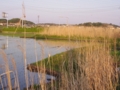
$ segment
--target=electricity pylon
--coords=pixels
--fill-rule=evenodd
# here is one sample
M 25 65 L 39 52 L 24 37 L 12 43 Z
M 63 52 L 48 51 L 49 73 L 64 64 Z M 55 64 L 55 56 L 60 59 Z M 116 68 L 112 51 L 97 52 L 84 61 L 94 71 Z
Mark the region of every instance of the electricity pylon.
M 22 8 L 22 15 L 23 13 L 22 18 L 22 27 L 23 29 L 24 21 L 25 17 L 26 19 L 25 10 L 24 2 L 23 1 Z
M 8 27 L 8 13 L 4 12 L 2 12 L 2 17 L 5 18 L 6 18 L 7 22 L 7 29 Z

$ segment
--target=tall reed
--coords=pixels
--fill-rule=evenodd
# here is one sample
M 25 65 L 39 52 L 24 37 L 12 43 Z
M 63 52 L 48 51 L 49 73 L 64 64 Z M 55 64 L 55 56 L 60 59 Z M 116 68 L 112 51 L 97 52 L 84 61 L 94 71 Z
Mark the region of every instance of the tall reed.
M 120 33 L 120 30 L 116 29 L 111 29 L 107 27 L 90 27 L 76 26 L 67 26 L 69 27 L 59 26 L 60 27 L 56 26 L 51 26 L 47 28 L 41 33 L 44 35 L 52 35 L 61 36 L 65 36 L 74 37 L 72 36 L 79 37 L 93 37 L 91 38 L 98 37 L 103 37 L 112 38 L 117 35 L 117 37 Z
M 61 86 L 60 86 L 59 90 L 116 90 L 116 88 L 118 81 L 118 76 L 116 70 L 117 66 L 114 65 L 114 60 L 111 56 L 110 53 L 110 49 L 108 43 L 105 43 L 105 45 L 96 43 L 94 46 L 91 46 L 83 48 L 78 49 L 68 53 L 68 57 L 67 64 L 65 63 L 63 63 L 62 69 L 61 73 L 62 73 L 60 82 Z M 89 46 L 90 45 L 94 42 L 89 42 Z M 85 43 L 88 44 L 88 42 Z
M 27 90 L 31 89 L 29 87 L 30 83 L 32 85 L 31 90 L 78 90 L 116 90 L 116 87 L 118 83 L 118 75 L 116 70 L 117 66 L 114 61 L 115 58 L 112 57 L 110 53 L 111 53 L 111 49 L 109 40 L 105 38 L 117 38 L 119 31 L 115 30 L 109 30 L 108 28 L 104 28 L 100 27 L 101 28 L 80 27 L 76 27 L 70 26 L 68 27 L 51 27 L 47 29 L 42 33 L 40 34 L 47 35 L 67 36 L 69 36 L 69 41 L 70 43 L 70 38 L 74 36 L 79 37 L 90 37 L 95 38 L 93 39 L 87 40 L 89 39 L 85 39 L 84 44 L 85 47 L 82 47 L 68 51 L 68 52 L 61 56 L 62 58 L 62 63 L 59 64 L 60 72 L 60 76 L 56 78 L 56 81 L 52 80 L 51 81 L 49 84 L 46 84 L 46 71 L 48 68 L 46 68 L 45 63 L 38 64 L 37 60 L 36 41 L 35 42 L 35 50 L 36 62 L 38 74 L 39 87 L 37 88 L 34 87 L 34 79 L 32 75 L 31 74 L 31 78 L 28 78 L 28 73 L 26 67 L 27 67 L 26 48 L 26 33 L 24 33 L 24 46 L 19 46 L 19 47 L 23 54 L 24 64 L 25 74 L 26 88 Z M 1 50 L 1 55 L 2 55 L 5 62 L 5 72 L 7 72 L 9 71 L 9 67 L 7 58 L 6 54 L 2 51 Z M 7 76 L 9 89 L 12 90 L 11 79 L 10 80 L 10 75 L 8 72 Z M 43 51 L 44 46 L 39 42 L 38 42 L 41 47 L 41 51 L 42 60 L 44 57 L 44 49 Z M 51 65 L 56 62 L 51 61 L 51 64 L 49 65 L 49 70 L 52 71 L 53 71 L 53 67 L 51 67 Z M 103 37 L 103 42 L 98 42 L 100 41 L 96 39 L 98 37 Z M 51 59 L 51 56 L 49 55 L 47 64 L 48 63 L 49 63 Z M 13 65 L 15 69 L 16 67 L 14 60 L 13 59 Z M 39 67 L 42 67 L 43 71 L 40 70 Z M 16 74 L 17 75 L 16 69 L 14 70 Z M 78 40 L 77 42 L 83 42 L 79 40 Z M 76 44 L 79 46 L 82 46 L 78 44 Z M 59 58 L 58 56 L 56 59 Z M 42 75 L 39 74 L 42 73 Z M 28 81 L 30 80 L 31 82 Z

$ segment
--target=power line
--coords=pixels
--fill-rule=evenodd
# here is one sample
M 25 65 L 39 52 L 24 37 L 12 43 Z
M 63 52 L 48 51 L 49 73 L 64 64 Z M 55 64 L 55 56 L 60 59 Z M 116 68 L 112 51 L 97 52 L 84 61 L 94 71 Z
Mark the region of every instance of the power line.
M 34 11 L 45 12 L 45 13 L 72 13 L 72 14 L 81 13 L 82 14 L 82 13 L 104 13 L 104 12 L 112 12 L 113 11 L 119 10 L 120 7 L 119 6 L 113 6 L 113 7 L 110 7 L 110 8 L 108 7 L 108 8 L 106 7 L 105 9 L 103 6 L 102 8 L 88 8 L 88 9 L 82 9 L 80 8 L 80 9 L 76 9 L 75 10 L 73 9 L 71 10 L 71 9 L 68 9 L 68 10 L 67 9 L 61 9 L 59 8 L 60 10 L 57 10 L 57 8 L 54 8 L 54 9 L 53 8 L 36 8 L 36 7 L 33 8 L 33 7 L 28 7 L 26 8 L 26 11 L 33 11 L 34 10 Z M 21 9 L 17 9 L 15 8 L 15 9 L 9 9 L 9 10 L 5 10 L 10 12 L 10 11 L 13 11 L 14 10 L 14 11 L 17 11 Z M 24 15 L 25 15 L 25 14 Z M 24 17 L 25 17 L 25 16 Z
M 34 10 L 45 12 L 54 13 L 91 13 L 104 12 L 109 12 L 117 10 L 119 10 L 118 6 L 117 8 L 113 8 L 103 9 L 98 9 L 84 10 L 58 10 L 54 9 L 56 10 L 52 9 L 54 10 L 43 9 L 39 8 L 41 9 L 37 8 L 32 8 L 30 7 L 26 9 L 31 11 Z
M 29 9 L 32 9 L 32 10 L 41 10 L 45 12 L 53 12 L 54 13 L 54 12 L 61 12 L 61 11 L 64 12 L 64 11 L 67 11 L 67 12 L 75 12 L 76 13 L 76 12 L 87 12 L 87 11 L 90 12 L 90 11 L 97 11 L 97 12 L 103 10 L 103 13 L 104 11 L 108 10 L 107 11 L 110 10 L 111 11 L 111 10 L 117 10 L 117 9 L 120 9 L 120 6 L 111 6 L 111 7 L 99 7 L 99 8 L 45 8 L 45 7 L 34 7 L 34 6 L 29 6 L 29 7 L 27 7 L 26 9 L 30 10 Z M 8 9 L 4 9 L 4 11 L 16 11 L 16 10 L 20 10 L 20 8 L 12 8 L 11 10 L 9 7 Z M 57 11 L 55 11 L 56 9 Z M 107 9 L 109 9 L 107 10 Z
M 100 9 L 111 8 L 115 8 L 120 7 L 120 5 L 108 6 L 106 6 L 102 7 L 104 6 L 100 7 L 92 7 L 88 8 L 78 7 L 80 8 L 76 7 L 77 8 L 73 7 L 74 8 L 66 7 L 60 7 L 62 8 L 58 7 L 53 7 L 55 8 L 51 7 L 52 8 L 48 7 L 41 7 L 31 6 L 27 5 L 28 7 L 29 9 L 29 7 L 34 8 L 38 9 L 36 8 L 41 9 L 81 9 L 79 10 L 84 9 L 84 10 L 86 9 L 90 10 L 88 9 Z

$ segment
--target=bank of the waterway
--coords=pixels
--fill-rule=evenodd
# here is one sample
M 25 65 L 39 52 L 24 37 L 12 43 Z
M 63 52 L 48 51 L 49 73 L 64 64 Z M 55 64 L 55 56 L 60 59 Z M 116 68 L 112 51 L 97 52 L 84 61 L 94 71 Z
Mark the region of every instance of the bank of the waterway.
M 55 54 L 63 52 L 68 50 L 73 47 L 72 45 L 76 44 L 75 42 L 59 41 L 42 40 L 37 40 L 37 41 L 34 39 L 27 39 L 16 37 L 10 37 L 4 36 L 0 36 L 0 47 L 5 53 L 8 59 L 10 70 L 13 71 L 13 66 L 11 60 L 11 56 L 13 57 L 16 63 L 16 67 L 18 74 L 18 78 L 20 86 L 20 89 L 22 90 L 25 86 L 26 88 L 25 75 L 25 70 L 27 65 L 35 62 L 39 60 L 41 60 L 48 57 L 49 56 L 55 55 Z M 30 80 L 34 79 L 33 80 L 34 82 L 32 83 L 37 84 L 38 84 L 40 79 L 38 79 L 39 74 L 42 79 L 42 72 L 40 75 L 40 73 L 27 71 L 28 78 L 32 78 L 28 81 L 30 86 L 31 82 Z M 25 50 L 24 53 L 26 53 L 26 59 L 27 61 L 25 66 L 23 51 L 22 52 L 23 48 Z M 0 54 L 0 66 L 1 64 L 3 65 L 5 64 L 4 60 Z M 49 75 L 45 75 L 46 79 L 46 83 L 47 81 L 47 79 L 49 79 L 53 76 Z M 4 45 L 8 45 L 8 47 L 2 48 Z M 5 73 L 0 70 L 0 74 Z

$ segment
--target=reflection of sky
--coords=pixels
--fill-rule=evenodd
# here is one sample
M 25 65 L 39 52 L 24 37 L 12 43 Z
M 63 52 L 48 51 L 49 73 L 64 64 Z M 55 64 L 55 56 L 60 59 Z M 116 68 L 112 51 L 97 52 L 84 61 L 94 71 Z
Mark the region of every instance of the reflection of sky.
M 56 47 L 60 44 L 55 45 L 50 43 L 49 41 L 49 43 L 45 42 L 42 40 L 39 41 L 40 44 L 39 45 L 37 41 L 36 44 L 36 50 L 35 47 L 35 43 L 33 39 L 26 39 L 26 40 L 24 45 L 24 40 L 25 39 L 13 37 L 8 37 L 8 44 L 8 48 L 4 49 L 2 49 L 6 54 L 7 55 L 10 68 L 10 70 L 13 70 L 12 67 L 13 69 L 13 65 L 12 62 L 11 57 L 13 57 L 16 63 L 18 75 L 19 80 L 20 84 L 20 87 L 23 87 L 21 88 L 25 87 L 25 83 L 24 79 L 25 81 L 24 74 L 25 76 L 24 71 L 25 73 L 24 68 L 25 68 L 24 65 L 24 61 L 23 54 L 21 50 L 22 49 L 18 47 L 22 46 L 23 49 L 25 44 L 25 46 L 26 46 L 26 54 L 27 64 L 28 64 L 32 63 L 36 61 L 37 60 L 35 59 L 40 60 L 44 58 L 48 57 L 49 53 L 51 55 L 57 54 L 55 53 L 59 53 L 65 51 L 66 51 L 66 47 L 62 47 L 60 48 Z M 2 45 L 6 44 L 7 40 L 7 38 L 4 36 L 0 36 L 0 47 L 1 49 Z M 1 52 L 0 55 L 0 66 L 3 65 L 5 65 L 4 60 L 2 57 Z M 30 73 L 29 76 L 31 75 L 35 77 L 35 78 L 33 79 L 38 80 L 37 77 L 36 79 L 37 75 L 36 73 L 32 73 L 32 74 L 28 71 Z M 0 74 L 4 72 L 3 71 L 2 72 L 0 67 Z M 50 76 L 48 75 L 45 77 L 50 78 Z M 35 81 L 36 83 L 39 81 Z M 36 51 L 36 55 L 35 53 Z
M 37 16 L 40 15 L 40 22 L 45 23 L 43 22 L 60 23 L 66 23 L 66 17 L 68 17 L 68 22 L 72 24 L 73 23 L 93 22 L 106 22 L 111 23 L 120 24 L 120 4 L 120 0 L 1 0 L 0 3 L 0 11 L 1 13 L 4 11 L 8 13 L 9 13 L 9 18 L 19 17 L 20 19 L 22 16 L 22 5 L 23 1 L 24 1 L 26 13 L 26 19 L 30 20 L 36 23 L 37 23 Z M 1 19 L 3 17 L 1 16 L 0 16 Z M 62 15 L 62 19 L 61 17 Z

